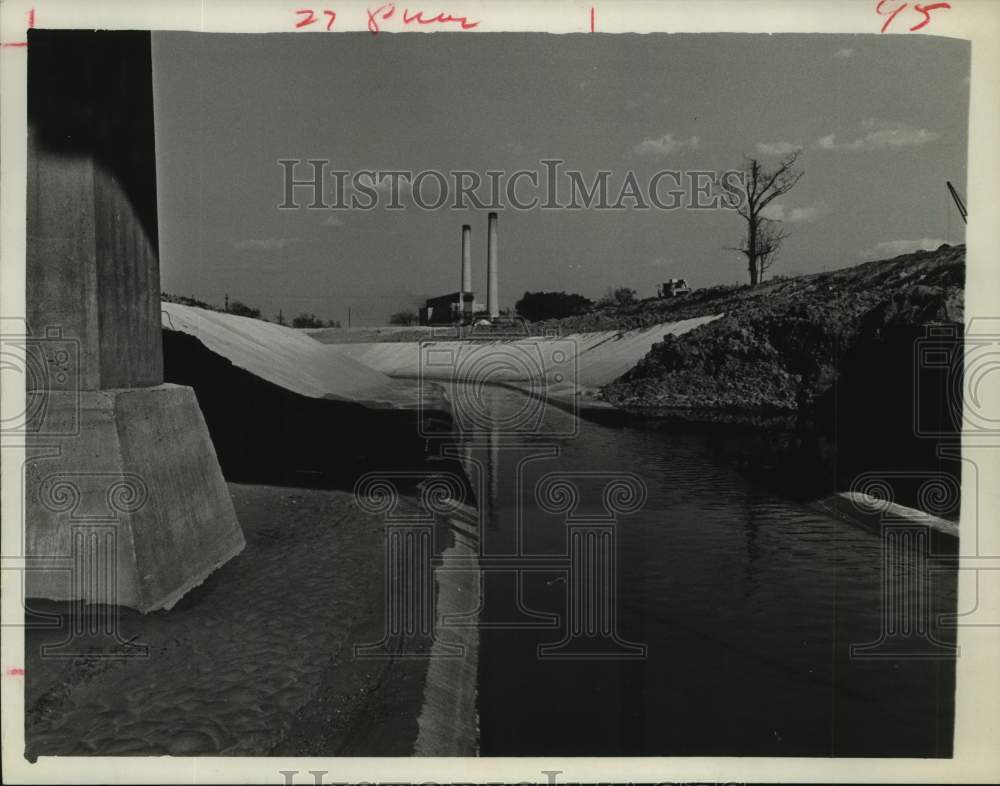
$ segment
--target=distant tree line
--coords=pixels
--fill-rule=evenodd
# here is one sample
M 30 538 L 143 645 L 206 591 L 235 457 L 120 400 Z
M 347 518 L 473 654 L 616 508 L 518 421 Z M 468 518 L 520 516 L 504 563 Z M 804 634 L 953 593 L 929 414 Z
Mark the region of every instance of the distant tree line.
M 514 313 L 531 323 L 552 319 L 560 319 L 585 314 L 597 308 L 612 307 L 620 308 L 637 304 L 639 300 L 635 289 L 624 286 L 608 287 L 602 298 L 596 302 L 580 294 L 561 291 L 525 291 L 522 297 L 515 304 Z M 417 324 L 419 315 L 409 308 L 393 313 L 388 320 L 390 325 L 407 326 Z M 501 316 L 510 314 L 510 309 L 500 309 Z
M 388 322 L 392 325 L 407 326 L 415 324 L 418 322 L 418 317 L 417 313 L 411 310 L 405 309 L 394 313 L 390 317 Z
M 303 313 L 292 319 L 292 327 L 297 328 L 319 328 L 330 327 L 337 328 L 341 327 L 340 321 L 330 320 L 325 321 L 317 317 L 311 313 Z
M 164 292 L 161 292 L 161 300 L 164 302 L 175 303 L 183 305 L 221 312 L 224 309 L 197 299 L 193 297 L 183 296 L 179 296 Z
M 216 306 L 197 299 L 193 297 L 173 295 L 165 292 L 161 292 L 161 299 L 165 302 L 177 303 L 184 305 L 266 321 L 272 321 L 262 315 L 261 309 L 250 306 L 239 300 L 228 300 L 228 295 L 225 307 Z M 328 327 L 339 328 L 342 324 L 337 320 L 322 320 L 312 313 L 303 312 L 292 319 L 291 326 L 295 328 L 323 328 Z M 272 320 L 281 325 L 287 324 L 282 312 L 280 311 Z
M 550 319 L 559 319 L 588 313 L 596 308 L 615 307 L 620 308 L 638 303 L 639 299 L 635 289 L 624 286 L 608 287 L 602 298 L 595 302 L 584 296 L 563 291 L 542 291 L 534 292 L 526 291 L 523 296 L 515 305 L 515 310 L 518 315 L 529 321 L 534 322 Z
M 241 301 L 237 300 L 233 300 L 228 305 L 227 312 L 235 315 L 257 319 L 261 319 L 261 310 L 258 308 L 254 308 L 245 304 Z
M 589 299 L 581 295 L 559 291 L 543 292 L 545 291 L 531 292 L 526 291 L 521 299 L 516 302 L 515 310 L 518 315 L 532 322 L 550 319 L 557 319 L 586 313 L 594 307 L 594 303 Z
M 604 294 L 597 304 L 598 307 L 623 307 L 633 305 L 639 302 L 639 298 L 635 289 L 623 286 L 608 287 Z

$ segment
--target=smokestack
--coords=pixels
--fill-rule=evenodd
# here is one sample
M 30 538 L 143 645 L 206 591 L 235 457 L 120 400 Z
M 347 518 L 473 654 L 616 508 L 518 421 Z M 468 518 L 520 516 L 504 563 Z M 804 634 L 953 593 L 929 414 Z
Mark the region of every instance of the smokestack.
M 473 314 L 473 304 L 471 296 L 467 302 L 466 296 L 472 294 L 472 266 L 471 243 L 471 226 L 466 224 L 462 226 L 461 240 L 462 244 L 461 251 L 461 294 L 460 311 L 466 322 L 471 322 Z
M 498 247 L 497 224 L 497 212 L 489 212 L 488 217 L 488 239 L 487 262 L 487 307 L 489 319 L 493 319 L 499 317 L 498 268 Z

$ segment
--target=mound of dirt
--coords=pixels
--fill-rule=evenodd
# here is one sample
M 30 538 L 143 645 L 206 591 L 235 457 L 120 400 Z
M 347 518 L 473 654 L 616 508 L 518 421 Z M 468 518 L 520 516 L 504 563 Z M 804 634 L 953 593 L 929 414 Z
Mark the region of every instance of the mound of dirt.
M 876 344 L 901 331 L 918 338 L 914 331 L 929 323 L 949 323 L 960 329 L 963 317 L 965 246 L 943 246 L 934 251 L 923 251 L 831 272 L 773 281 L 756 288 L 706 290 L 681 299 L 643 303 L 616 314 L 596 315 L 600 319 L 642 324 L 723 311 L 725 316 L 681 336 L 665 336 L 636 367 L 604 388 L 603 397 L 613 404 L 631 409 L 658 408 L 766 412 L 799 412 L 811 408 L 838 380 L 845 359 L 857 355 L 861 345 Z M 567 331 L 566 319 L 559 326 Z

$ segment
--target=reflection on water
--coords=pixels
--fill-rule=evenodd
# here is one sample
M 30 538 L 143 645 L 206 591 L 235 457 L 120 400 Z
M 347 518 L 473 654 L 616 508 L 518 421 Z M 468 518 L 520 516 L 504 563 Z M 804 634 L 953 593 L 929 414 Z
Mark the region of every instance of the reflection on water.
M 882 616 L 880 535 L 847 524 L 758 488 L 716 458 L 703 437 L 630 427 L 610 428 L 581 420 L 576 437 L 545 436 L 565 432 L 567 413 L 549 409 L 539 434 L 486 433 L 463 448 L 484 509 L 482 535 L 485 605 L 482 617 L 479 700 L 482 755 L 734 755 L 947 756 L 951 753 L 954 680 L 953 658 L 850 658 L 850 646 L 879 640 Z M 540 657 L 539 646 L 565 640 L 571 602 L 566 513 L 537 498 L 543 483 L 552 472 L 569 473 L 578 491 L 573 515 L 580 520 L 598 519 L 606 513 L 599 491 L 607 477 L 629 472 L 644 481 L 647 498 L 638 513 L 619 515 L 614 528 L 618 568 L 610 613 L 622 641 L 645 645 L 645 657 L 570 659 Z M 954 571 L 930 574 L 930 618 L 955 609 L 956 581 Z M 490 404 L 499 415 L 524 403 L 517 393 L 496 389 L 489 393 Z M 934 630 L 936 638 L 954 641 L 954 632 Z

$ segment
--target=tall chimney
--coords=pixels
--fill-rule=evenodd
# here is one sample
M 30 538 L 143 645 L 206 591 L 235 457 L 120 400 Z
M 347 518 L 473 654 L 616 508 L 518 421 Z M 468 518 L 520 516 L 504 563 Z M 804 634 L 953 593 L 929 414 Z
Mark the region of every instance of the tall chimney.
M 497 212 L 489 212 L 488 217 L 488 239 L 487 262 L 487 307 L 489 319 L 493 319 L 499 317 L 498 268 L 498 257 Z
M 462 226 L 461 240 L 462 244 L 461 251 L 461 292 L 460 311 L 465 322 L 471 322 L 473 314 L 472 281 L 471 231 L 471 226 L 467 224 Z

